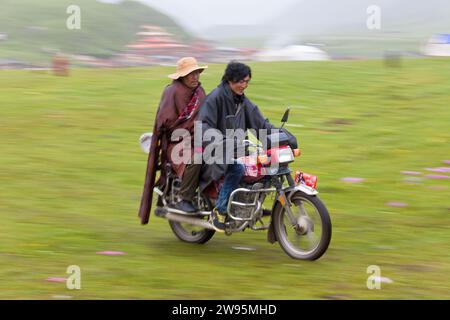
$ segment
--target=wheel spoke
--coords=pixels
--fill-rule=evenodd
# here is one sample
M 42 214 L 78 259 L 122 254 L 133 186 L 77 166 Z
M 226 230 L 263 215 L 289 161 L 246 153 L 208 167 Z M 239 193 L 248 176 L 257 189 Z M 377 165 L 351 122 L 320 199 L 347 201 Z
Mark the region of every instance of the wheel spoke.
M 315 232 L 311 231 L 308 231 L 306 235 L 306 236 L 310 242 L 316 242 L 317 240 L 317 234 L 316 236 Z
M 297 235 L 296 238 L 296 243 L 297 247 L 299 247 L 300 249 L 301 245 L 301 237 Z

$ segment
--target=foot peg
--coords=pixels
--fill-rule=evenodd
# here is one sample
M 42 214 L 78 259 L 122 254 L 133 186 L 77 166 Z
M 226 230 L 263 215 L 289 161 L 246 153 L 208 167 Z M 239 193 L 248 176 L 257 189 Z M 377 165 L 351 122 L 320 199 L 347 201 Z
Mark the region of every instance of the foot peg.
M 168 212 L 166 208 L 161 207 L 157 207 L 155 210 L 155 216 L 162 217 L 160 218 L 165 218 L 165 216 L 166 216 Z

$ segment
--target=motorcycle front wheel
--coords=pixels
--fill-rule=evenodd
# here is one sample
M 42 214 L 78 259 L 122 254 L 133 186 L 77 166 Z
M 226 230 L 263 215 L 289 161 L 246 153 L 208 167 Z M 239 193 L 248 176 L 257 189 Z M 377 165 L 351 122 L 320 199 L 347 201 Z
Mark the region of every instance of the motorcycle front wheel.
M 277 205 L 272 216 L 274 231 L 277 239 L 282 249 L 291 257 L 295 259 L 306 260 L 315 260 L 321 257 L 326 251 L 329 245 L 331 238 L 332 229 L 330 217 L 327 209 L 320 199 L 316 196 L 311 196 L 297 190 L 291 197 L 291 209 L 296 222 L 293 226 L 284 208 L 279 202 Z

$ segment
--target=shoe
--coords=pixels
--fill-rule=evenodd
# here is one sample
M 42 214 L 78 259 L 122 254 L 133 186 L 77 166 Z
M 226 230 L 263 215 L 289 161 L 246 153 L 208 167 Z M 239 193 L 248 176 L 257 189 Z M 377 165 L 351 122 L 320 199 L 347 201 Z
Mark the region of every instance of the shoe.
M 227 215 L 225 214 L 220 213 L 217 209 L 218 208 L 214 208 L 212 214 L 213 219 L 212 223 L 216 230 L 216 231 L 223 232 L 225 231 L 225 226 L 226 228 L 225 222 Z
M 198 212 L 198 209 L 193 205 L 191 201 L 184 200 L 177 202 L 174 207 L 176 208 L 175 209 L 189 213 L 194 213 Z

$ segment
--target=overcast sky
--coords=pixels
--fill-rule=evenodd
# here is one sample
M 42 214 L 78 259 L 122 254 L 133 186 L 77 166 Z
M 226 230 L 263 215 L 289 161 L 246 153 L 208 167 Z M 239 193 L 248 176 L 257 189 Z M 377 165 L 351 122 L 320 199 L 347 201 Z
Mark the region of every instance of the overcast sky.
M 175 19 L 179 23 L 191 31 L 195 32 L 199 32 L 211 26 L 219 24 L 254 24 L 275 17 L 295 2 L 300 2 L 303 0 L 137 0 L 150 5 Z

